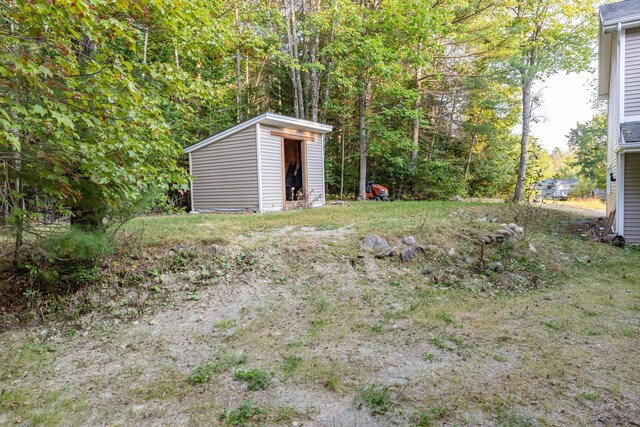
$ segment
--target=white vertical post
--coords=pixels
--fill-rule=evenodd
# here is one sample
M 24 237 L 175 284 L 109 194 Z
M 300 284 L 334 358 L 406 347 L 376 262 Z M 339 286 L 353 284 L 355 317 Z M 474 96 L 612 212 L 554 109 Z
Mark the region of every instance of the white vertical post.
M 192 155 L 190 151 L 189 156 L 189 171 L 190 175 L 191 175 L 189 179 L 190 183 L 190 193 L 191 209 L 191 213 L 196 213 L 196 210 L 194 205 L 194 201 L 193 180 L 193 174 L 192 159 Z

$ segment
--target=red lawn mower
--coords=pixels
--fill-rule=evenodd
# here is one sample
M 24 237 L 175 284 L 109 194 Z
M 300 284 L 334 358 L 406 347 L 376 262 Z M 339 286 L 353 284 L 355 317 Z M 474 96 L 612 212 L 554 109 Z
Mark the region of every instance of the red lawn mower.
M 381 185 L 374 183 L 373 181 L 369 181 L 366 186 L 366 196 L 368 200 L 385 201 L 390 201 L 389 197 L 389 193 L 387 188 Z

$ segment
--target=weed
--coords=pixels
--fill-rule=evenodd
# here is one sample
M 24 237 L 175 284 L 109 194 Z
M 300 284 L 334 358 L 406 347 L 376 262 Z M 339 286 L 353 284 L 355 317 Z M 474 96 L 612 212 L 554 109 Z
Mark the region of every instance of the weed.
M 274 422 L 289 422 L 293 421 L 301 416 L 302 414 L 294 408 L 288 406 L 284 406 L 278 408 L 276 413 L 274 417 Z
M 287 378 L 294 374 L 302 362 L 302 358 L 298 356 L 294 355 L 288 355 L 284 357 L 282 365 L 282 369 L 284 373 Z
M 412 425 L 418 427 L 433 427 L 443 425 L 445 420 L 453 416 L 453 411 L 449 409 L 446 405 L 440 405 L 429 409 L 420 411 L 413 416 Z
M 318 313 L 322 313 L 328 310 L 329 305 L 327 301 L 327 300 L 322 297 L 318 297 L 314 299 L 314 304 L 315 312 Z
M 258 369 L 252 369 L 250 370 L 239 370 L 234 373 L 234 378 L 238 380 L 244 381 L 248 383 L 247 389 L 251 391 L 266 389 L 272 377 L 272 373 Z
M 245 353 L 244 353 L 239 356 L 224 353 L 210 361 L 196 366 L 188 378 L 192 383 L 201 384 L 209 381 L 222 372 L 232 367 L 246 363 L 247 357 Z
M 581 403 L 585 403 L 587 401 L 591 402 L 595 402 L 599 400 L 600 398 L 600 393 L 596 392 L 581 392 L 576 395 L 576 400 Z
M 496 427 L 531 427 L 535 426 L 534 420 L 530 417 L 519 414 L 516 410 L 509 410 L 501 409 L 498 411 Z
M 252 404 L 251 400 L 247 399 L 238 407 L 229 412 L 225 411 L 220 415 L 219 419 L 228 423 L 234 426 L 244 426 L 249 421 L 258 421 L 262 420 L 267 412 L 266 410 Z
M 258 263 L 259 257 L 256 255 L 249 252 L 242 252 L 237 254 L 235 258 L 236 266 L 240 268 L 244 272 L 252 271 Z
M 218 321 L 214 322 L 214 327 L 220 329 L 227 330 L 236 327 L 236 322 L 232 320 L 228 319 L 223 319 Z
M 356 400 L 359 410 L 365 405 L 370 406 L 372 414 L 378 414 L 382 415 L 392 410 L 393 406 L 390 400 L 389 391 L 388 387 L 383 387 L 372 385 L 367 388 L 363 388 L 359 389 L 359 394 Z
M 442 311 L 435 316 L 438 318 L 438 319 L 444 322 L 449 324 L 454 323 L 454 319 L 449 313 Z
M 198 301 L 202 299 L 202 294 L 199 292 L 194 292 L 190 293 L 187 293 L 187 300 L 196 301 Z
M 428 342 L 438 349 L 443 350 L 451 351 L 455 349 L 446 344 L 444 340 L 440 337 L 438 336 L 434 336 L 429 339 Z
M 559 332 L 566 330 L 566 323 L 562 321 L 556 320 L 552 320 L 550 321 L 541 321 L 541 324 L 550 331 Z
M 507 360 L 506 356 L 499 354 L 495 354 L 493 357 L 493 359 L 499 362 L 506 362 Z
M 425 353 L 422 355 L 422 359 L 428 362 L 437 362 L 441 360 L 439 357 L 431 353 Z

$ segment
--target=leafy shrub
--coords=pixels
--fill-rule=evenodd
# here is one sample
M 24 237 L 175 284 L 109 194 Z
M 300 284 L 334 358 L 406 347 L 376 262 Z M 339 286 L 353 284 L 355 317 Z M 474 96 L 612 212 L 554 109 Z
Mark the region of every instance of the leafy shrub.
M 247 421 L 258 421 L 263 418 L 264 414 L 266 414 L 266 410 L 252 404 L 251 400 L 247 399 L 238 407 L 230 412 L 224 411 L 220 416 L 220 420 L 225 421 L 229 424 L 236 426 L 244 426 Z
M 69 231 L 51 236 L 40 243 L 40 247 L 46 255 L 48 259 L 55 263 L 80 264 L 94 263 L 103 256 L 113 252 L 113 248 L 108 234 L 100 232 L 89 232 L 73 227 Z
M 358 398 L 356 399 L 359 409 L 365 404 L 371 408 L 372 414 L 378 414 L 383 415 L 390 411 L 393 407 L 389 394 L 389 389 L 386 387 L 379 387 L 375 385 L 371 385 L 369 388 L 360 388 Z

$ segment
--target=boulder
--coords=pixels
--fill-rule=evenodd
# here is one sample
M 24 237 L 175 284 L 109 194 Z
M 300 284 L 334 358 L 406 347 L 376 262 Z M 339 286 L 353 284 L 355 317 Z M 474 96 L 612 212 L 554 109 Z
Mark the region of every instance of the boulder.
M 378 251 L 389 246 L 388 242 L 384 239 L 374 234 L 372 234 L 365 237 L 363 243 L 365 247 Z
M 376 253 L 376 257 L 379 258 L 384 258 L 389 257 L 394 255 L 396 251 L 396 248 L 389 246 L 387 246 L 382 248 Z
M 401 260 L 404 262 L 408 262 L 415 258 L 418 254 L 418 252 L 419 252 L 417 248 L 412 246 L 413 247 L 408 247 L 403 249 L 400 253 Z
M 407 236 L 403 238 L 403 243 L 408 246 L 414 246 L 416 245 L 416 241 L 414 237 L 412 236 Z

